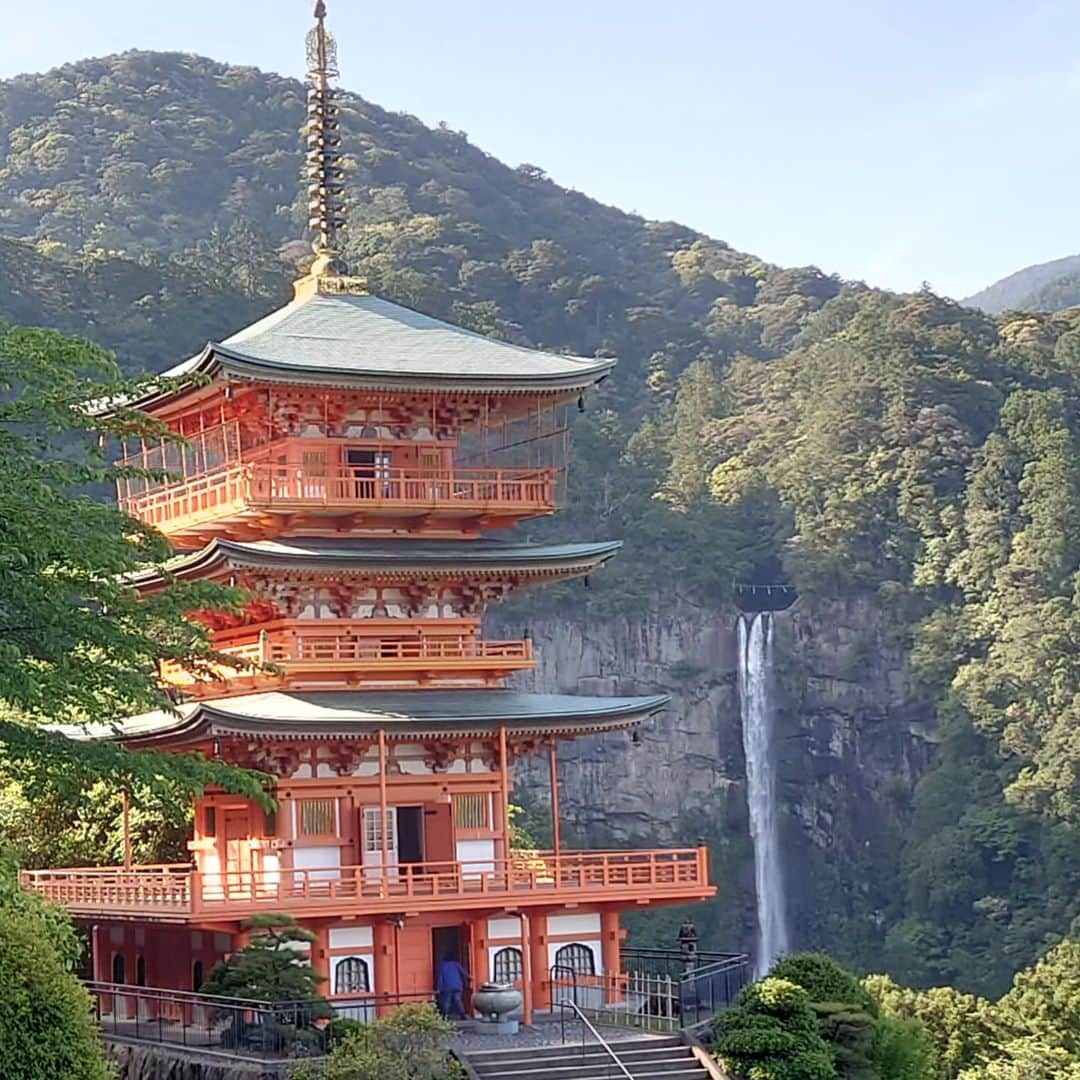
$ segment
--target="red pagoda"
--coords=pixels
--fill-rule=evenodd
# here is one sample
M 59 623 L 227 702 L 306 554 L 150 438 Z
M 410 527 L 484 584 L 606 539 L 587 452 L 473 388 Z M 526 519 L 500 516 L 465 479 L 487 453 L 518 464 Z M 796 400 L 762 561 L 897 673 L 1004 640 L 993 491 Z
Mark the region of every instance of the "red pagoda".
M 614 361 L 550 355 L 479 336 L 371 295 L 340 264 L 344 192 L 334 91 L 334 47 L 319 3 L 309 42 L 309 119 L 306 136 L 315 262 L 288 305 L 167 373 L 205 375 L 138 404 L 184 438 L 183 443 L 126 447 L 127 460 L 168 470 L 172 480 L 122 483 L 121 506 L 170 537 L 178 551 L 171 574 L 244 587 L 252 598 L 240 615 L 199 611 L 219 650 L 247 662 L 199 677 L 178 668 L 160 672 L 181 703 L 177 710 L 133 717 L 120 732 L 129 747 L 192 751 L 272 775 L 276 810 L 267 814 L 256 801 L 213 790 L 196 801 L 190 864 L 30 871 L 23 880 L 91 927 L 94 980 L 197 991 L 215 963 L 242 944 L 244 920 L 259 912 L 288 912 L 317 936 L 311 958 L 331 1002 L 430 993 L 438 959 L 452 951 L 478 983 L 492 978 L 521 987 L 525 1018 L 549 1005 L 552 967 L 592 976 L 619 974 L 622 911 L 711 897 L 705 850 L 568 851 L 560 845 L 556 749 L 559 741 L 633 728 L 665 705 L 665 697 L 605 698 L 524 693 L 503 686 L 509 675 L 535 666 L 531 640 L 487 640 L 481 626 L 485 607 L 517 589 L 589 575 L 617 551 L 618 542 L 538 545 L 491 539 L 486 534 L 557 510 L 565 483 L 569 409 L 611 370 Z M 553 850 L 515 851 L 508 810 L 513 762 L 531 752 L 550 756 Z M 164 587 L 161 575 L 148 571 L 134 582 L 146 591 Z

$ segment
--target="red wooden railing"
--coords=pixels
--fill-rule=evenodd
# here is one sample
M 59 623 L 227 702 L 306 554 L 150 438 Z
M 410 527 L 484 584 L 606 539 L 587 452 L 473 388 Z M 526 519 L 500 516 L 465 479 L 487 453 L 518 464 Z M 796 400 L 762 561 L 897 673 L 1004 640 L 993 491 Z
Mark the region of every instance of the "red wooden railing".
M 291 620 L 275 621 L 235 630 L 220 631 L 214 635 L 215 649 L 253 666 L 231 668 L 221 664 L 201 680 L 177 663 L 162 663 L 160 677 L 164 683 L 202 695 L 228 692 L 242 680 L 269 683 L 294 676 L 311 675 L 346 679 L 350 673 L 386 674 L 398 680 L 412 672 L 426 676 L 441 671 L 456 676 L 471 673 L 495 677 L 534 666 L 532 640 L 482 640 L 475 632 L 475 625 L 444 628 L 447 620 Z M 280 675 L 258 670 L 265 664 L 281 669 Z
M 406 900 L 422 909 L 511 898 L 525 900 L 531 893 L 550 903 L 592 895 L 606 899 L 660 896 L 700 896 L 709 891 L 707 858 L 705 848 L 614 852 L 520 853 L 506 859 L 454 862 L 239 871 L 201 874 L 188 867 L 77 869 L 23 871 L 22 884 L 74 913 L 91 914 L 114 912 L 160 917 L 185 915 L 232 916 L 255 910 L 306 910 L 381 911 L 389 900 Z
M 194 526 L 248 509 L 288 511 L 402 511 L 499 512 L 525 515 L 552 512 L 556 507 L 556 469 L 459 469 L 440 471 L 380 467 L 377 475 L 359 475 L 356 468 L 327 466 L 315 472 L 300 465 L 262 462 L 231 465 L 141 494 L 120 492 L 120 506 L 128 513 L 162 530 Z

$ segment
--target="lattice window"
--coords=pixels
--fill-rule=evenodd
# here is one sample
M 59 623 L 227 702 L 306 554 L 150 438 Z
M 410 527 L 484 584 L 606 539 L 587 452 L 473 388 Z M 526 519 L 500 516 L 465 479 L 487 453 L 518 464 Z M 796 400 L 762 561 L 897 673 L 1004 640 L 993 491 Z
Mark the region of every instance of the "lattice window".
M 593 950 L 588 946 L 578 943 L 572 943 L 559 948 L 555 955 L 555 964 L 571 970 L 578 975 L 595 975 L 595 960 Z
M 509 946 L 501 949 L 493 955 L 493 978 L 495 982 L 512 983 L 521 980 L 523 972 L 523 965 L 522 952 L 520 948 Z
M 369 967 L 367 961 L 360 957 L 346 957 L 336 962 L 335 970 L 334 989 L 334 994 L 342 994 L 364 992 L 370 992 L 370 980 Z
M 325 477 L 327 473 L 327 452 L 323 450 L 304 450 L 302 456 L 302 466 L 305 475 L 309 477 Z
M 489 828 L 489 812 L 490 796 L 484 793 L 455 794 L 455 818 L 458 829 L 472 829 L 481 830 Z
M 335 833 L 334 799 L 303 799 L 298 801 L 299 834 L 305 836 L 316 836 L 331 835 Z
M 365 807 L 363 814 L 364 850 L 373 855 L 377 854 L 381 856 L 382 844 L 382 833 L 380 827 L 380 807 Z M 396 808 L 388 807 L 386 814 L 387 836 L 387 852 L 391 862 L 396 860 L 397 839 L 396 816 Z

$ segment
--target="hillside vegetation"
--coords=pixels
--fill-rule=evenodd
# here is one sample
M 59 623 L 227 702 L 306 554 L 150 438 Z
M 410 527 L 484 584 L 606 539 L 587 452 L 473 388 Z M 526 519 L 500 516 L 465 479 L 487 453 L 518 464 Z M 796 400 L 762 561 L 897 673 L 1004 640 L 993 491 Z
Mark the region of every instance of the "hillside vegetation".
M 661 586 L 701 603 L 722 603 L 733 577 L 791 577 L 805 596 L 873 596 L 910 652 L 922 693 L 939 704 L 944 741 L 905 812 L 909 827 L 902 849 L 886 853 L 855 935 L 841 921 L 826 946 L 869 968 L 886 956 L 891 972 L 918 985 L 944 979 L 991 995 L 1078 920 L 1080 908 L 1080 455 L 1080 312 L 996 319 L 924 292 L 900 297 L 808 269 L 780 269 L 678 225 L 645 221 L 559 187 L 534 166 L 507 168 L 449 129 L 433 129 L 350 96 L 342 109 L 352 188 L 349 258 L 382 295 L 484 332 L 569 352 L 616 354 L 621 362 L 580 425 L 571 511 L 531 532 L 627 538 L 627 554 L 587 595 L 595 612 L 641 612 Z M 119 349 L 127 362 L 158 367 L 275 305 L 290 274 L 274 251 L 301 236 L 296 221 L 302 90 L 297 82 L 179 54 L 130 53 L 0 84 L 0 270 L 0 316 L 81 331 Z

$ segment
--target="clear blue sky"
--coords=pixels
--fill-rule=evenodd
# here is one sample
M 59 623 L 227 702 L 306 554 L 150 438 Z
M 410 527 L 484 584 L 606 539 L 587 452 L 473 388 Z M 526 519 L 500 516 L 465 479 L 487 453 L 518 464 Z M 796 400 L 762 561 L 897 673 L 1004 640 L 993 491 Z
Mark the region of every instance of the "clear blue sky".
M 343 84 L 383 106 L 466 131 L 473 142 L 511 164 L 533 162 L 565 185 L 650 217 L 678 220 L 782 265 L 816 263 L 828 271 L 896 288 L 914 288 L 926 279 L 940 291 L 960 297 L 1021 266 L 1080 251 L 1076 188 L 1080 170 L 1080 6 L 1069 0 L 917 0 L 889 3 L 878 0 L 771 0 L 766 4 L 737 0 L 546 0 L 542 4 L 499 0 L 328 0 L 331 27 L 339 38 Z M 190 51 L 300 76 L 310 0 L 3 0 L 0 77 L 133 47 Z

